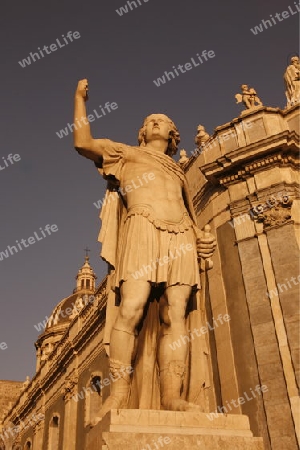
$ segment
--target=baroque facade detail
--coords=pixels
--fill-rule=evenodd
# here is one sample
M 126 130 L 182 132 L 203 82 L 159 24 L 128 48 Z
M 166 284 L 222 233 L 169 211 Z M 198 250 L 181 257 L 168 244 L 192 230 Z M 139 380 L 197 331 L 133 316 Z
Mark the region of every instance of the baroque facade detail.
M 291 222 L 291 208 L 294 201 L 287 196 L 285 196 L 279 201 L 274 197 L 267 200 L 265 204 L 259 204 L 254 207 L 251 211 L 258 222 L 262 222 L 264 225 L 264 229 L 266 229 L 274 226 L 277 227 Z

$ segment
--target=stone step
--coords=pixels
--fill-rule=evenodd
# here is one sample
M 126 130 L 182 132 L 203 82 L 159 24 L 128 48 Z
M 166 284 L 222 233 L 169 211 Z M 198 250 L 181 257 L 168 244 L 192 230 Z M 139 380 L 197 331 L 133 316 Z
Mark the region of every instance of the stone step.
M 103 433 L 103 438 L 106 444 L 101 446 L 101 450 L 122 450 L 126 449 L 131 450 L 264 450 L 262 438 L 221 435 L 205 435 L 207 436 L 195 435 L 159 434 L 147 433 L 138 434 L 132 433 Z

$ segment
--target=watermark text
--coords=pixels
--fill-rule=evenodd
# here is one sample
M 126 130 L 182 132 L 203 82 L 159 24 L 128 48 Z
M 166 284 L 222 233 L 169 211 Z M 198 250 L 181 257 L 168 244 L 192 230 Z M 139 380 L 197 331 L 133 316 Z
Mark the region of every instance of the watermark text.
M 288 6 L 288 10 L 283 11 L 280 13 L 276 12 L 274 15 L 270 14 L 270 19 L 268 19 L 262 20 L 260 24 L 255 26 L 255 27 L 250 29 L 253 34 L 256 35 L 277 24 L 285 19 L 287 19 L 292 16 L 300 12 L 300 4 L 295 2 L 294 3 L 295 6 Z
M 60 48 L 64 47 L 74 40 L 78 39 L 81 37 L 79 32 L 77 31 L 74 32 L 70 31 L 64 36 L 63 34 L 61 38 L 57 38 L 55 42 L 48 46 L 44 45 L 42 49 L 38 46 L 38 51 L 34 53 L 30 52 L 29 56 L 18 62 L 22 68 L 26 68 L 25 67 L 30 65 L 31 63 L 41 59 L 41 57 L 44 58 L 45 56 L 54 52 Z M 60 41 L 62 40 L 63 42 Z
M 0 261 L 2 261 L 12 255 L 13 255 L 35 243 L 58 231 L 58 228 L 56 224 L 51 225 L 47 224 L 44 228 L 40 227 L 38 232 L 34 231 L 33 236 L 29 237 L 30 238 L 24 239 L 16 240 L 16 245 L 8 246 L 5 250 L 0 252 Z
M 12 165 L 16 162 L 20 161 L 21 159 L 20 155 L 18 154 L 14 154 L 14 155 L 10 153 L 7 157 L 2 157 L 3 162 L 2 160 L 0 163 L 0 171 L 4 170 Z
M 125 5 L 115 10 L 119 16 L 123 16 L 123 14 L 125 14 L 143 5 L 142 0 L 130 1 L 128 0 Z M 146 3 L 150 0 L 143 0 L 144 3 Z M 128 9 L 128 5 L 129 7 L 131 9 Z M 134 5 L 134 9 L 133 7 Z
M 128 193 L 133 191 L 147 184 L 155 179 L 155 174 L 151 172 L 141 175 L 136 177 L 123 187 L 119 187 L 117 192 L 117 190 L 112 192 L 115 194 L 113 196 L 111 192 L 107 193 L 105 197 L 93 203 L 96 208 L 99 209 L 102 207 L 119 198 L 118 192 L 124 198 Z
M 195 335 L 198 337 L 207 333 L 208 333 L 208 330 L 213 330 L 225 322 L 229 322 L 230 318 L 231 317 L 227 314 L 223 315 L 219 314 L 219 316 L 215 319 L 213 319 L 213 323 L 212 325 L 207 322 L 206 325 L 208 326 L 203 326 L 198 329 L 199 328 L 194 328 L 193 332 L 189 330 L 189 334 L 185 335 L 180 335 L 180 338 L 176 341 L 175 341 L 171 344 L 169 344 L 169 346 L 172 350 L 176 350 L 176 348 L 181 348 L 182 344 L 186 344 L 190 342 L 195 339 Z
M 251 394 L 249 392 L 249 397 L 247 393 L 248 392 L 243 392 L 243 396 L 242 396 L 235 400 L 234 399 L 230 401 L 231 402 L 226 401 L 226 405 L 222 406 L 218 406 L 217 410 L 214 412 L 205 415 L 211 420 L 211 421 L 221 416 L 218 415 L 221 414 L 226 414 L 233 409 L 231 405 L 236 408 L 240 405 L 242 405 L 246 403 L 246 401 L 250 401 L 261 396 L 262 394 L 263 393 L 268 391 L 268 387 L 265 385 L 256 385 L 255 389 L 250 388 Z
M 94 114 L 90 114 L 86 116 L 82 116 L 80 119 L 76 118 L 75 123 L 68 123 L 66 127 L 58 132 L 56 132 L 56 135 L 61 139 L 66 136 L 68 136 L 71 131 L 71 133 L 75 130 L 82 127 L 82 125 L 86 125 L 91 122 L 93 122 L 97 119 L 101 118 L 106 115 L 105 108 L 108 113 L 109 113 L 118 108 L 118 104 L 115 102 L 106 102 L 104 106 L 100 105 L 99 106 L 100 111 L 97 111 L 95 108 L 93 111 Z M 101 110 L 102 114 L 100 114 Z
M 186 62 L 184 65 L 180 64 L 171 68 L 174 70 L 169 71 L 165 71 L 162 76 L 153 81 L 153 82 L 157 88 L 164 84 L 168 81 L 170 81 L 192 69 L 199 66 L 210 59 L 215 57 L 215 52 L 212 50 L 206 51 L 208 50 L 202 50 L 201 56 L 197 53 L 196 57 L 189 58 L 191 62 Z

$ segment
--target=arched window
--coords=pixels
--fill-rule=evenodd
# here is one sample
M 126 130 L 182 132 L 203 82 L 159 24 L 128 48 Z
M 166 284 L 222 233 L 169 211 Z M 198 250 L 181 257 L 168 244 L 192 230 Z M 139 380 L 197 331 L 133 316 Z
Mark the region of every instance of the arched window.
M 24 446 L 24 450 L 31 450 L 32 448 L 32 444 L 31 440 L 27 440 Z
M 82 279 L 81 282 L 81 289 L 85 288 L 84 287 L 84 279 Z
M 90 281 L 88 278 L 86 281 L 86 288 L 89 289 L 90 287 Z
M 54 414 L 52 418 L 49 425 L 49 433 L 48 446 L 48 450 L 59 450 L 59 436 L 60 418 L 58 414 Z
M 90 425 L 93 420 L 98 415 L 102 405 L 101 375 L 103 374 L 93 373 L 91 377 L 87 386 L 84 390 L 85 390 L 85 426 Z

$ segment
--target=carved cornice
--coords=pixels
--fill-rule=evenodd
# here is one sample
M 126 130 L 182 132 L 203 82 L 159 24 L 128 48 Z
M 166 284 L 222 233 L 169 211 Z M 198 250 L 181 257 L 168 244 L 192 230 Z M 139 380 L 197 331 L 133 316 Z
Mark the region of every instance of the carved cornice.
M 233 172 L 223 177 L 218 178 L 221 185 L 227 186 L 234 183 L 242 181 L 253 175 L 257 172 L 264 169 L 269 168 L 276 166 L 288 166 L 296 168 L 300 167 L 299 166 L 299 158 L 297 154 L 291 152 L 284 154 L 279 150 L 277 152 L 267 156 L 242 165 L 240 168 L 236 168 Z
M 108 277 L 106 276 L 98 287 L 95 294 L 96 295 L 101 297 L 105 295 L 106 293 Z
M 220 184 L 227 187 L 228 185 L 242 181 L 248 178 L 259 171 L 276 166 L 287 166 L 297 168 L 299 167 L 299 137 L 296 132 L 285 131 L 277 135 L 272 136 L 247 146 L 239 148 L 222 156 L 211 162 L 199 168 L 206 178 L 214 184 Z

